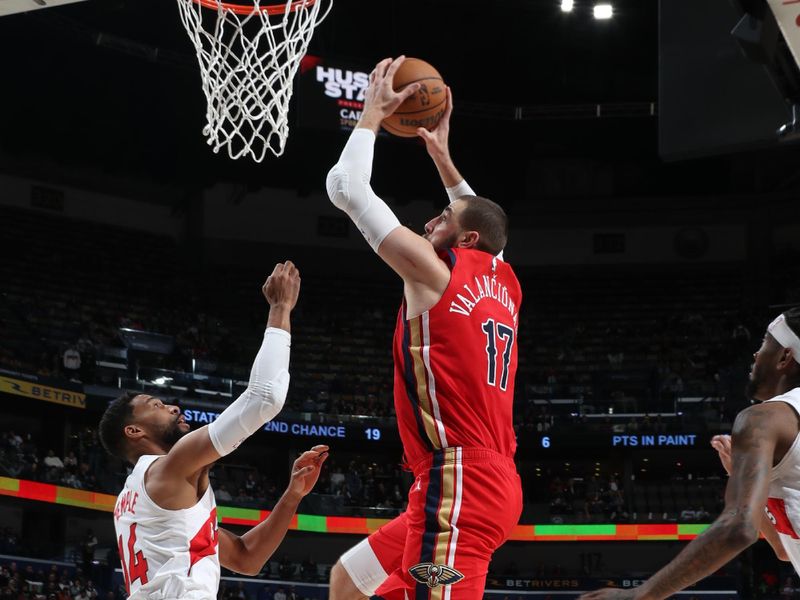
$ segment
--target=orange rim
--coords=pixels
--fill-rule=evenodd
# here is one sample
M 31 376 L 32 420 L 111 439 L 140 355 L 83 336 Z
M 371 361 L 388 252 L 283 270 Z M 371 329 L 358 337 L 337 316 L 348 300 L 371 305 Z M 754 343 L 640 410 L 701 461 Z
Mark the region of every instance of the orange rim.
M 317 1 L 315 0 L 296 0 L 288 4 L 276 4 L 263 6 L 259 6 L 258 10 L 269 15 L 274 15 L 283 14 L 287 12 L 293 12 L 312 5 Z M 248 15 L 254 12 L 255 7 L 246 5 L 223 2 L 216 0 L 192 0 L 196 3 L 206 8 L 216 10 L 220 8 L 233 12 L 240 15 Z

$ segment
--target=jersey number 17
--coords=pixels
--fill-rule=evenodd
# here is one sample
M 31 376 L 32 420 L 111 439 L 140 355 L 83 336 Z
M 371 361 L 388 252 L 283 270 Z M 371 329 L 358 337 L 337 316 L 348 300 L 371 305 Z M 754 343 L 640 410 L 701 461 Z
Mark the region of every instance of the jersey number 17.
M 487 383 L 491 386 L 497 386 L 497 361 L 498 347 L 501 343 L 505 343 L 501 354 L 502 362 L 500 371 L 499 386 L 502 391 L 506 391 L 509 377 L 509 367 L 514 341 L 515 334 L 514 329 L 502 323 L 497 322 L 493 319 L 489 319 L 481 325 L 482 330 L 486 336 L 487 370 Z

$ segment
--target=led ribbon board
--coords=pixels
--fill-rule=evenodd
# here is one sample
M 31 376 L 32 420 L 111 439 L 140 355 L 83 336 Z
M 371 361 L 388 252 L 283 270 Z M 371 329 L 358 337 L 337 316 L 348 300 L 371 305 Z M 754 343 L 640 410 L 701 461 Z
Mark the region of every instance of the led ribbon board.
M 521 524 L 516 526 L 510 538 L 514 541 L 551 542 L 622 541 L 687 541 L 693 539 L 707 528 L 708 524 L 591 524 L 583 525 Z M 116 497 L 112 495 L 70 488 L 37 482 L 0 477 L 0 495 L 110 512 L 114 510 Z M 290 530 L 332 534 L 345 534 L 368 535 L 387 523 L 390 519 L 297 514 L 292 518 Z M 217 512 L 221 524 L 251 526 L 256 525 L 268 517 L 271 511 L 218 505 Z

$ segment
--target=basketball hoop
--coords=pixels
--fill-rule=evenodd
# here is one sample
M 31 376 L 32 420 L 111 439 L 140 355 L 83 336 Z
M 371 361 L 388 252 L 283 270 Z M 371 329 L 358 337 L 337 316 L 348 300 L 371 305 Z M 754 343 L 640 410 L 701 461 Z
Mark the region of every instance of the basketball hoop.
M 268 148 L 277 157 L 283 153 L 288 133 L 288 112 L 294 77 L 316 27 L 330 11 L 332 0 L 288 0 L 282 4 L 261 5 L 261 0 L 253 0 L 248 5 L 212 0 L 177 0 L 182 21 L 195 49 L 201 72 L 203 89 L 207 102 L 207 123 L 202 132 L 215 153 L 224 148 L 233 160 L 248 155 L 257 162 L 262 162 Z

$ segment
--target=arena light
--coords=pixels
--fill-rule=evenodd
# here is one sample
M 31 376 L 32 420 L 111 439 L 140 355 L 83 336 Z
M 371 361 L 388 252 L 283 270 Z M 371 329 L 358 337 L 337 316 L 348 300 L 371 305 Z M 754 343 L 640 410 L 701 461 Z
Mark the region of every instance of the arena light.
M 604 20 L 611 19 L 613 15 L 613 7 L 611 4 L 607 4 L 598 4 L 594 5 L 593 10 L 594 18 L 600 20 Z
M 572 11 L 574 7 L 574 0 L 561 0 L 561 8 L 562 12 L 572 12 Z

